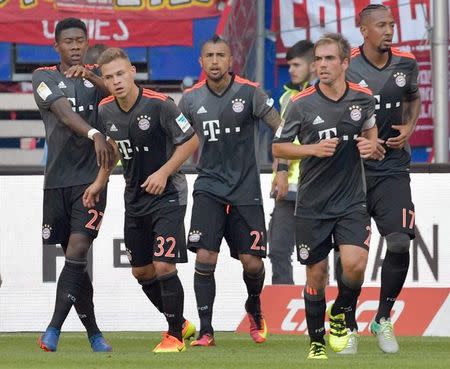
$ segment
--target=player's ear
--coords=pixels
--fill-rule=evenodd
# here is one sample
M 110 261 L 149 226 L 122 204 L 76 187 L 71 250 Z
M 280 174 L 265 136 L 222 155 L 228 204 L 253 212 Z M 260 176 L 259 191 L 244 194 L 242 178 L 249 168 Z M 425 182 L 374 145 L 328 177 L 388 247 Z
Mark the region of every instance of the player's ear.
M 203 69 L 202 57 L 200 56 L 198 60 L 201 67 Z
M 133 77 L 134 79 L 136 75 L 136 67 L 133 65 L 131 65 L 131 70 Z
M 360 31 L 364 39 L 366 38 L 367 34 L 367 27 L 365 25 L 361 25 L 360 27 Z

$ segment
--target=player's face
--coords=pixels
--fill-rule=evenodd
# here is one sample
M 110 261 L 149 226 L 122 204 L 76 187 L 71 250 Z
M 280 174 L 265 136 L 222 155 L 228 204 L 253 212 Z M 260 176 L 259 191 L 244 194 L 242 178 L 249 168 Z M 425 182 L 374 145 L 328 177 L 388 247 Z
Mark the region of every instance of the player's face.
M 289 71 L 290 79 L 293 84 L 301 84 L 310 80 L 311 74 L 311 65 L 306 58 L 296 57 L 286 62 L 289 66 Z
M 394 32 L 395 22 L 391 12 L 383 9 L 379 9 L 374 11 L 368 15 L 361 26 L 361 32 L 364 38 L 365 43 L 372 48 L 380 52 L 387 52 L 391 48 Z
M 125 59 L 115 59 L 108 63 L 101 66 L 102 77 L 104 82 L 110 93 L 114 96 L 118 98 L 125 98 L 131 91 L 135 84 L 134 79 L 135 79 L 136 71 L 135 67 L 131 65 L 129 61 Z
M 62 64 L 70 66 L 82 64 L 86 53 L 88 48 L 88 42 L 87 38 L 85 34 L 82 29 L 76 28 L 71 28 L 61 31 L 61 32 L 57 41 L 56 41 L 54 46 L 56 50 L 60 55 L 61 60 Z
M 331 43 L 319 45 L 315 50 L 315 63 L 316 73 L 321 83 L 328 85 L 333 85 L 335 81 L 340 80 L 338 79 L 344 80 L 345 72 L 348 67 L 348 59 L 341 60 L 339 53 L 339 46 L 335 43 Z
M 232 58 L 231 53 L 229 48 L 226 44 L 222 42 L 216 43 L 210 43 L 204 44 L 199 61 L 202 68 L 206 74 L 207 78 L 212 81 L 217 82 L 221 81 L 229 72 L 232 64 Z

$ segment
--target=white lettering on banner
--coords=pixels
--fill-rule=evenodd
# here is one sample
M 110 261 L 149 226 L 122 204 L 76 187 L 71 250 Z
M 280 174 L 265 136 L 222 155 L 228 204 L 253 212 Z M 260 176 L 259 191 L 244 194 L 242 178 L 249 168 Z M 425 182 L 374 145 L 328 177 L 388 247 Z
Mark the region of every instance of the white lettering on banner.
M 347 38 L 351 45 L 359 45 L 363 40 L 357 25 L 356 3 L 362 8 L 366 2 L 359 0 L 342 0 L 338 1 L 318 0 L 279 0 L 280 28 L 280 37 L 284 46 L 289 47 L 299 40 L 304 39 L 310 39 L 315 43 L 325 32 L 341 32 Z M 404 0 L 398 7 L 398 28 L 394 34 L 393 43 L 406 42 L 426 39 L 427 12 L 429 0 L 424 0 L 420 3 L 410 0 Z M 303 18 L 302 24 L 306 24 L 309 26 L 300 26 L 297 21 Z M 372 0 L 371 3 L 382 3 L 382 0 Z
M 288 312 L 283 320 L 281 325 L 281 329 L 285 331 L 290 331 L 301 330 L 297 328 L 301 325 L 297 322 L 293 321 L 294 318 L 297 313 L 301 310 L 305 310 L 305 306 L 304 299 L 292 299 L 287 306 Z
M 130 35 L 127 27 L 124 21 L 120 19 L 116 19 L 115 21 L 105 21 L 98 19 L 82 19 L 87 26 L 88 34 L 88 39 L 95 41 L 111 41 L 109 40 L 123 41 L 128 40 Z M 54 29 L 50 30 L 50 22 L 47 20 L 42 20 L 42 30 L 43 34 L 46 39 L 54 39 L 54 34 L 55 28 L 58 22 L 56 21 L 53 22 L 53 28 Z M 112 32 L 115 28 L 119 28 L 121 33 Z M 106 32 L 111 32 L 113 33 L 108 33 Z M 116 22 L 115 24 L 112 22 Z

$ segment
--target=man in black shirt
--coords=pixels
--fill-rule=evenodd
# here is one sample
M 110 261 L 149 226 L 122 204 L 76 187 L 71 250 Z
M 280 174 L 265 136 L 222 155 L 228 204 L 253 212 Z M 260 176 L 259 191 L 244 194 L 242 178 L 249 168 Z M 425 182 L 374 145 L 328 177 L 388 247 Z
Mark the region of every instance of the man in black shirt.
M 46 351 L 56 351 L 62 325 L 73 305 L 86 328 L 93 351 L 111 351 L 111 347 L 106 342 L 96 324 L 92 299 L 93 293 L 92 284 L 86 271 L 88 251 L 99 230 L 106 203 L 106 190 L 101 193 L 99 203 L 89 211 L 83 207 L 82 196 L 86 187 L 95 180 L 99 165 L 105 169 L 112 164 L 113 153 L 106 141 L 105 136 L 97 130 L 97 105 L 105 88 L 93 66 L 84 66 L 82 62 L 88 46 L 86 27 L 80 19 L 68 18 L 59 22 L 55 30 L 55 47 L 60 55 L 60 65 L 40 68 L 33 73 L 33 84 L 34 96 L 45 125 L 48 154 L 45 171 L 42 237 L 44 246 L 60 244 L 65 252 L 66 261 L 58 280 L 54 313 L 46 332 L 39 339 L 39 346 Z
M 196 253 L 194 285 L 201 327 L 198 339 L 191 343 L 192 346 L 211 346 L 215 344 L 212 323 L 213 304 L 215 297 L 215 283 L 214 274 L 221 242 L 224 237 L 229 245 L 231 256 L 241 261 L 244 270 L 243 278 L 247 288 L 248 296 L 245 306 L 250 323 L 250 335 L 257 344 L 266 341 L 267 331 L 266 324 L 261 312 L 260 295 L 264 282 L 265 271 L 262 258 L 266 256 L 266 234 L 259 175 L 255 152 L 255 131 L 259 119 L 263 120 L 275 131 L 279 125 L 280 121 L 279 115 L 273 107 L 273 99 L 269 98 L 258 84 L 230 73 L 232 58 L 229 46 L 222 38 L 215 36 L 203 45 L 199 61 L 207 78 L 185 91 L 179 105 L 181 110 L 193 126 L 199 137 L 201 151 L 198 166 L 198 175 L 194 187 L 194 202 L 188 241 L 188 248 Z M 281 172 L 285 183 L 287 181 L 286 172 Z
M 122 162 L 126 184 L 125 191 L 125 243 L 133 275 L 141 285 L 144 292 L 157 309 L 166 316 L 169 327 L 162 340 L 154 349 L 154 353 L 186 351 L 184 340 L 195 335 L 195 326 L 183 318 L 184 296 L 183 288 L 177 274 L 176 262 L 187 262 L 184 225 L 187 197 L 187 183 L 185 177 L 178 169 L 198 147 L 198 139 L 189 123 L 172 100 L 167 96 L 148 89 L 139 88 L 134 81 L 136 70 L 131 64 L 127 55 L 121 49 L 111 48 L 103 52 L 98 59 L 104 81 L 112 95 L 102 100 L 99 107 L 99 121 L 110 138 L 111 143 Z M 110 173 L 106 170 L 102 169 L 94 183 L 87 189 L 83 198 L 87 207 L 95 206 L 99 194 L 106 185 Z
M 304 292 L 306 316 L 311 343 L 308 359 L 326 359 L 324 335 L 325 289 L 328 278 L 328 254 L 334 243 L 341 253 L 342 270 L 338 285 L 339 292 L 335 302 L 329 309 L 330 329 L 329 343 L 333 350 L 338 352 L 344 349 L 350 337 L 345 324 L 345 312 L 353 306 L 360 293 L 367 261 L 370 238 L 370 220 L 366 210 L 361 159 L 377 155 L 377 132 L 374 113 L 375 101 L 370 90 L 345 81 L 345 74 L 350 58 L 350 45 L 340 34 L 326 34 L 316 44 L 314 50 L 316 72 L 320 82 L 293 96 L 284 116 L 285 121 L 276 134 L 273 145 L 274 155 L 288 159 L 302 159 L 296 206 L 296 244 L 298 260 L 305 265 L 307 278 Z M 292 144 L 297 137 L 301 145 Z
M 411 155 L 408 140 L 414 130 L 419 114 L 421 105 L 417 82 L 418 66 L 413 54 L 391 47 L 395 23 L 392 13 L 386 6 L 371 4 L 360 12 L 360 27 L 365 44 L 352 50 L 351 64 L 347 72 L 347 79 L 372 90 L 376 99 L 376 118 L 381 144 L 387 150 L 383 161 L 370 160 L 364 161 L 367 187 L 367 205 L 369 214 L 374 218 L 381 236 L 385 237 L 387 246 L 386 254 L 382 265 L 380 297 L 378 311 L 370 327 L 373 334 L 377 336 L 379 348 L 385 353 L 396 353 L 399 349 L 390 319 L 390 313 L 397 297 L 401 291 L 408 272 L 410 240 L 415 237 L 414 228 L 415 211 L 411 196 L 410 179 L 409 175 Z M 357 327 L 353 309 L 347 316 L 349 328 L 356 331 Z

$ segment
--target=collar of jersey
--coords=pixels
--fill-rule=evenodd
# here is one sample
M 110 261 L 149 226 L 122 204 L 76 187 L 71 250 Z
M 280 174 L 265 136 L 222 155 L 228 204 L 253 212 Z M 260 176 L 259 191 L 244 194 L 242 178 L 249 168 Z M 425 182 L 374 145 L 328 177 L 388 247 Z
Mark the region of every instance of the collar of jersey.
M 388 67 L 391 63 L 392 57 L 392 52 L 390 48 L 388 51 L 388 59 L 386 63 L 383 67 L 379 68 L 375 65 L 371 63 L 365 55 L 363 49 L 363 45 L 362 45 L 359 47 L 361 55 L 363 58 L 370 66 L 378 71 L 382 71 Z
M 225 90 L 224 90 L 222 94 L 218 94 L 211 89 L 208 84 L 206 80 L 206 82 L 205 84 L 208 90 L 215 96 L 219 98 L 220 98 L 226 95 L 226 94 L 233 84 L 234 83 L 235 75 L 234 73 L 228 73 L 231 75 L 231 79 L 229 84 Z
M 344 93 L 338 100 L 334 100 L 328 97 L 320 90 L 319 83 L 318 83 L 315 85 L 314 86 L 317 92 L 321 97 L 330 102 L 334 103 L 338 103 L 342 101 L 346 96 L 348 93 L 349 89 L 349 85 L 347 81 L 346 82 L 346 89 Z

